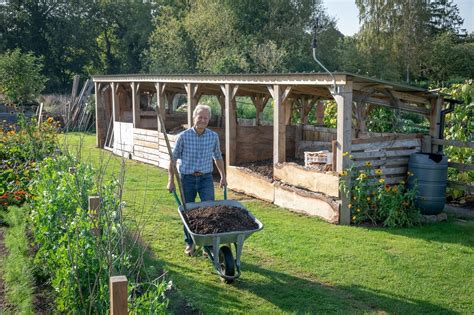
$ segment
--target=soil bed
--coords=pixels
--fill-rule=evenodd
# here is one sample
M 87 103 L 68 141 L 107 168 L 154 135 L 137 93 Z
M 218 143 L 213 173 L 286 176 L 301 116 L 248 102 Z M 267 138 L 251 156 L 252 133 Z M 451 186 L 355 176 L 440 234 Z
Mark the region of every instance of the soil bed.
M 272 181 L 274 181 L 273 176 L 273 160 L 263 160 L 243 163 L 238 166 L 246 168 L 251 171 L 259 174 Z M 301 166 L 304 166 L 305 164 L 303 159 L 291 158 L 287 158 L 287 162 L 292 162 Z M 317 164 L 312 166 L 304 168 L 315 170 L 323 171 L 325 164 Z
M 211 234 L 238 231 L 254 230 L 258 228 L 258 224 L 251 218 L 246 210 L 238 207 L 219 205 L 216 206 L 202 207 L 191 209 L 186 212 L 189 222 L 189 227 L 192 232 L 198 234 Z

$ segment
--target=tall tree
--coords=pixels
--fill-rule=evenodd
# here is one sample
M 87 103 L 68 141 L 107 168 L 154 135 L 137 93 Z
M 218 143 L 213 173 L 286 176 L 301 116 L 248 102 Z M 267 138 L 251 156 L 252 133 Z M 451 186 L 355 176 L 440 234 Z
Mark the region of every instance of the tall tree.
M 441 33 L 450 32 L 454 34 L 466 33 L 466 30 L 461 28 L 464 22 L 461 16 L 457 5 L 451 0 L 433 0 L 429 2 L 430 18 L 429 24 L 431 29 L 431 33 L 435 35 Z

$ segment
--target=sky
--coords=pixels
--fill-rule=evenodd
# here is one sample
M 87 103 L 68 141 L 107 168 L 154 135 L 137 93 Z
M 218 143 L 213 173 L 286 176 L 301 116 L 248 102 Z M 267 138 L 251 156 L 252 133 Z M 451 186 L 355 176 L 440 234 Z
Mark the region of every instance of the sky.
M 358 9 L 355 4 L 355 0 L 323 0 L 323 4 L 327 9 L 329 16 L 336 17 L 338 29 L 345 35 L 352 35 L 359 31 Z M 452 2 L 458 6 L 461 16 L 464 20 L 463 28 L 467 29 L 468 33 L 474 32 L 474 0 L 455 0 Z

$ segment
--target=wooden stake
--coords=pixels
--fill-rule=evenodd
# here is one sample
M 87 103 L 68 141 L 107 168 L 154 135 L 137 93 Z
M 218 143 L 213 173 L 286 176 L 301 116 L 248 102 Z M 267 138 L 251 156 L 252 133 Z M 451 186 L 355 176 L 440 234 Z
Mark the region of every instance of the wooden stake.
M 110 294 L 110 315 L 128 315 L 128 282 L 126 276 L 114 276 L 110 278 L 109 286 Z

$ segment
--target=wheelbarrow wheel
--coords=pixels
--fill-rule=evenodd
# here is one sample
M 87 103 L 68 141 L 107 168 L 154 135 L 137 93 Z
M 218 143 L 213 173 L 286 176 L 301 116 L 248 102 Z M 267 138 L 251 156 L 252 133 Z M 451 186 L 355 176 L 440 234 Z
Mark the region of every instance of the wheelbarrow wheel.
M 234 276 L 235 274 L 235 267 L 233 255 L 231 249 L 227 246 L 223 246 L 220 248 L 219 255 L 219 262 L 221 270 L 221 273 L 227 276 Z M 229 284 L 233 282 L 233 279 L 229 279 L 221 278 L 224 282 Z

